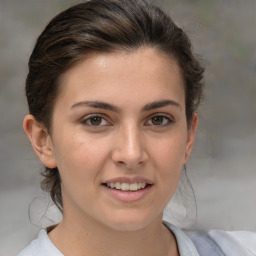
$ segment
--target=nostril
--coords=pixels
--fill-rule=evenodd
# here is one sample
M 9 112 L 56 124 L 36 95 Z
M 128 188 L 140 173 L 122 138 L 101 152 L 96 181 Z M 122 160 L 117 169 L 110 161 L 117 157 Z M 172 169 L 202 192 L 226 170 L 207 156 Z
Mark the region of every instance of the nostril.
M 126 163 L 123 161 L 117 161 L 118 164 L 123 165 Z
M 134 150 L 133 152 L 125 150 L 120 150 L 114 149 L 111 155 L 111 157 L 112 161 L 117 165 L 121 167 L 121 166 L 125 166 L 132 169 L 145 165 L 148 160 L 148 156 L 147 152 L 143 150 L 144 151 L 139 152 Z
M 141 161 L 137 164 L 142 165 L 146 162 L 145 161 Z

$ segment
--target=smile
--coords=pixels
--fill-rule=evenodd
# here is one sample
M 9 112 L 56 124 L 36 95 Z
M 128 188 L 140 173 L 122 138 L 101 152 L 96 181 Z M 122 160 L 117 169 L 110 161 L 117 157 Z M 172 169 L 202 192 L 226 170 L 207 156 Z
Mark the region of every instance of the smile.
M 112 197 L 120 201 L 129 203 L 140 200 L 147 196 L 150 192 L 153 186 L 153 184 L 152 183 L 140 182 L 131 181 L 129 182 L 125 181 L 121 182 L 121 181 L 117 182 L 111 181 L 113 182 L 102 183 L 103 187 L 108 194 Z
M 113 183 L 106 183 L 107 187 L 118 190 L 127 191 L 137 191 L 141 189 L 143 189 L 148 185 L 144 182 L 140 183 L 126 183 L 117 182 Z
M 123 202 L 129 202 L 129 203 L 140 200 L 149 195 L 152 188 L 154 186 L 152 181 L 144 177 L 140 177 L 136 176 L 138 177 L 118 177 L 108 180 L 104 181 L 106 182 L 101 183 L 102 187 L 105 188 L 104 191 L 113 197 L 113 198 Z

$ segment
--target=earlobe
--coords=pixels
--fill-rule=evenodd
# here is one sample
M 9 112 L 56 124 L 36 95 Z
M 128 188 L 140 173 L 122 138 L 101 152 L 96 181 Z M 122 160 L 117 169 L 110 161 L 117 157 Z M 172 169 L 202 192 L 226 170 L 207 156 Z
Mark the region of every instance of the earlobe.
M 32 145 L 35 152 L 40 160 L 46 167 L 50 168 L 54 168 L 57 166 L 54 154 L 54 152 L 51 138 L 46 128 L 40 123 L 36 121 L 33 115 L 28 115 L 24 118 L 23 125 L 24 131 L 25 131 Z
M 198 114 L 196 113 L 194 113 L 192 118 L 190 128 L 188 132 L 186 147 L 185 157 L 184 158 L 184 163 L 182 164 L 186 164 L 188 161 L 190 157 L 194 144 L 196 133 L 198 122 Z

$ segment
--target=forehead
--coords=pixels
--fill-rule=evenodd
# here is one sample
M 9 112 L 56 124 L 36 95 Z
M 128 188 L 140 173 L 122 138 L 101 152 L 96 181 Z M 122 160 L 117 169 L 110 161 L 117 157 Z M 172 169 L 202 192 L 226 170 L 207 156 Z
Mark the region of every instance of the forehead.
M 57 97 L 72 102 L 86 99 L 91 100 L 95 100 L 95 96 L 99 100 L 109 101 L 114 100 L 120 103 L 129 99 L 130 103 L 137 101 L 141 102 L 144 100 L 152 101 L 160 99 L 168 95 L 172 98 L 178 98 L 179 102 L 184 100 L 184 84 L 181 70 L 175 58 L 164 54 L 155 49 L 149 48 L 142 48 L 130 53 L 119 52 L 111 53 L 94 53 L 67 71 L 62 77 L 60 95 Z

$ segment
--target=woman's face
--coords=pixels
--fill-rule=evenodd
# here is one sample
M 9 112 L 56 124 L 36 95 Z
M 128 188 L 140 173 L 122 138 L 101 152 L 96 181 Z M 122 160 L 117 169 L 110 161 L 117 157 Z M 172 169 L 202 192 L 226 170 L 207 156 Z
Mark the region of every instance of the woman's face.
M 191 128 L 188 132 L 186 122 L 184 84 L 179 67 L 174 59 L 150 48 L 144 48 L 129 54 L 124 53 L 94 54 L 65 73 L 61 80 L 61 91 L 54 106 L 52 124 L 52 132 L 49 138 L 54 153 L 53 157 L 59 170 L 62 182 L 61 186 L 64 206 L 64 219 L 86 218 L 116 230 L 135 230 L 145 227 L 157 219 L 161 218 L 163 210 L 173 194 L 179 179 L 182 166 L 187 160 L 184 156 L 191 151 L 198 117 L 193 118 Z

